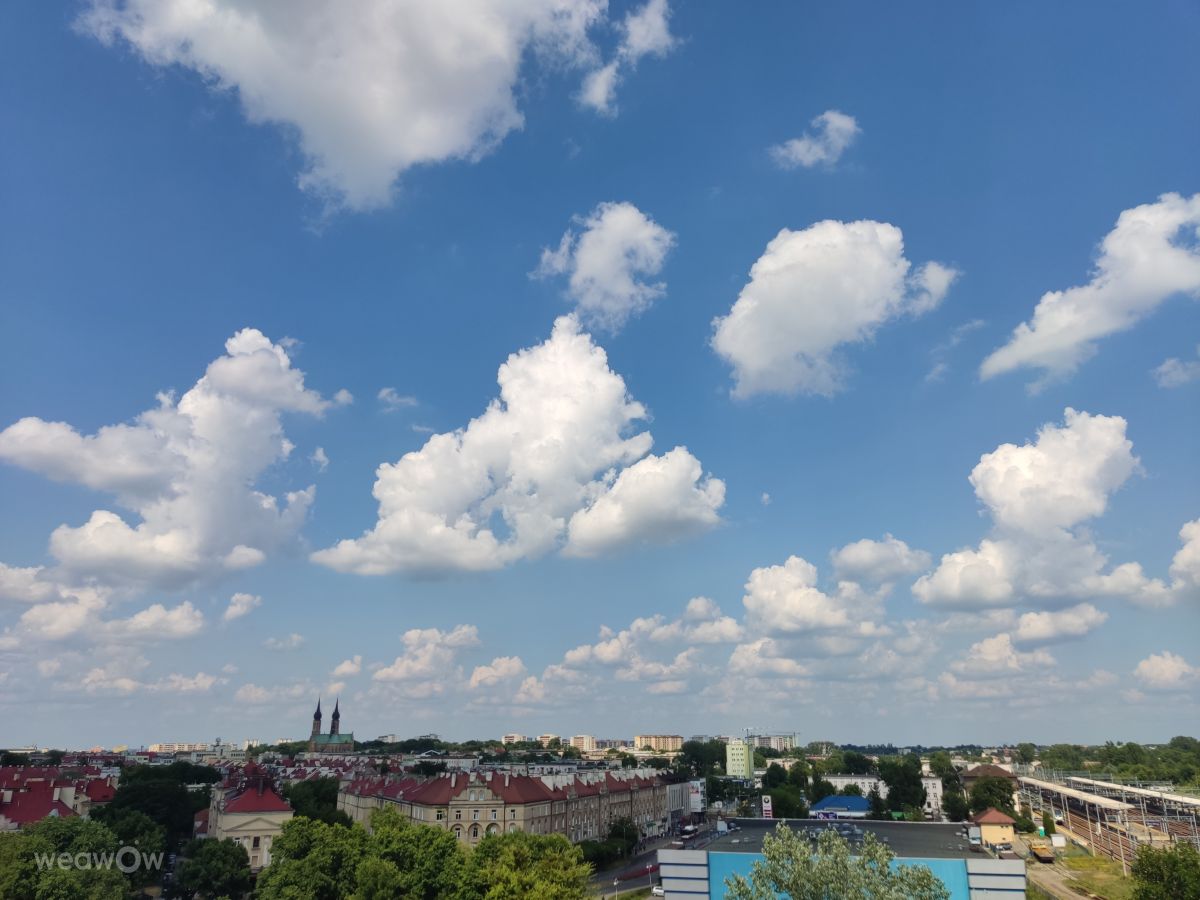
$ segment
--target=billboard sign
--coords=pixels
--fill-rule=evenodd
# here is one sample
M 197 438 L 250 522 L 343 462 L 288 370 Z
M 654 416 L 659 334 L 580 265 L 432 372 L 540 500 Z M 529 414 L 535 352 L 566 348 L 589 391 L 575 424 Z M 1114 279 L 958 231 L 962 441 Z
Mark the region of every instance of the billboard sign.
M 706 785 L 705 781 L 699 780 L 689 782 L 689 813 L 704 813 L 706 806 L 705 799 L 706 789 Z
M 773 819 L 773 805 L 771 795 L 762 795 L 762 812 L 763 818 L 769 819 Z

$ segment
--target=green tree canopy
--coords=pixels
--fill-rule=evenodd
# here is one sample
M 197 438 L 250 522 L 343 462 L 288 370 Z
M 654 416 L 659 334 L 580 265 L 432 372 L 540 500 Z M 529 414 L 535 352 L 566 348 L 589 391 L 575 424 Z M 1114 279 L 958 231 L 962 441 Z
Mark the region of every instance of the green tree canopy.
M 583 859 L 581 851 L 561 835 L 534 835 L 521 832 L 485 837 L 471 853 L 466 865 L 458 900 L 582 900 L 588 896 L 588 879 L 592 869 Z
M 888 787 L 887 805 L 889 809 L 896 811 L 923 807 L 926 799 L 926 794 L 922 781 L 922 772 L 920 758 L 913 753 L 902 757 L 895 756 L 881 758 L 879 765 L 880 775 Z
M 282 792 L 284 797 L 290 802 L 296 815 L 303 816 L 330 824 L 351 825 L 351 819 L 347 814 L 337 809 L 337 801 L 339 785 L 338 780 L 332 777 L 323 777 L 285 785 Z
M 184 890 L 199 894 L 206 898 L 240 898 L 250 889 L 252 882 L 247 851 L 242 845 L 230 839 L 206 839 L 191 841 L 184 849 L 185 860 L 179 870 L 178 883 Z
M 776 900 L 781 897 L 797 900 L 903 900 L 950 900 L 949 892 L 926 866 L 890 866 L 894 853 L 868 832 L 858 853 L 852 857 L 848 843 L 831 829 L 820 833 L 815 853 L 808 840 L 782 825 L 763 839 L 763 859 L 754 863 L 749 880 L 736 874 L 725 881 L 728 900 Z
M 1134 884 L 1133 900 L 1200 900 L 1200 852 L 1192 844 L 1178 843 L 1169 849 L 1155 849 L 1144 846 L 1140 847 L 1132 868 L 1132 876 Z
M 77 817 L 63 818 L 54 817 L 45 819 L 18 832 L 0 834 L 0 897 L 8 900 L 123 900 L 132 885 L 116 867 L 84 868 L 38 868 L 37 855 L 79 854 L 114 854 L 120 847 L 116 834 L 101 824 Z
M 971 787 L 969 799 L 970 810 L 974 813 L 979 813 L 990 807 L 995 808 L 1011 816 L 1015 816 L 1013 801 L 1013 788 L 1011 783 L 1008 779 L 996 776 L 986 776 L 977 780 Z

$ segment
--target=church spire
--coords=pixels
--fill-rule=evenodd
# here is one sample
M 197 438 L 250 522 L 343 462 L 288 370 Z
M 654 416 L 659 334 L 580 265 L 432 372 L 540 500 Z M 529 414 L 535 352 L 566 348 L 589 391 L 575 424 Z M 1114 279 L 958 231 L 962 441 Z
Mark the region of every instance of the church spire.
M 320 697 L 314 714 L 311 735 L 314 737 L 320 734 L 322 717 Z
M 336 735 L 340 733 L 340 710 L 339 712 L 340 697 L 335 700 L 335 707 L 331 717 L 330 735 Z

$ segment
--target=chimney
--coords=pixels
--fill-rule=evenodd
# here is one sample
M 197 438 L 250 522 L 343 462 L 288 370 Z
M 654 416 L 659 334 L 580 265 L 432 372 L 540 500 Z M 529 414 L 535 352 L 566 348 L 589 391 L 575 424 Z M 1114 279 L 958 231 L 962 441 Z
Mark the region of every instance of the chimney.
M 506 788 L 509 787 L 510 780 L 510 776 L 508 772 L 505 772 L 504 781 L 504 785 Z
M 451 780 L 450 785 L 452 789 L 456 786 L 456 781 L 457 773 L 451 773 Z

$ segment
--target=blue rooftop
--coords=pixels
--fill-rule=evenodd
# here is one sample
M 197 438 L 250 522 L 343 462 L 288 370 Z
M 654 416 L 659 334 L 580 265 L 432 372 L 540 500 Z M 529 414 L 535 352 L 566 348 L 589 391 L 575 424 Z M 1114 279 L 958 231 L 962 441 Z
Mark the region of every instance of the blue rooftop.
M 825 812 L 842 812 L 865 813 L 871 808 L 867 797 L 832 795 L 822 799 L 810 807 L 810 812 L 814 813 Z

